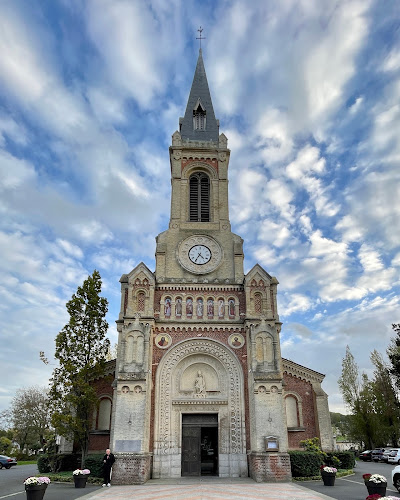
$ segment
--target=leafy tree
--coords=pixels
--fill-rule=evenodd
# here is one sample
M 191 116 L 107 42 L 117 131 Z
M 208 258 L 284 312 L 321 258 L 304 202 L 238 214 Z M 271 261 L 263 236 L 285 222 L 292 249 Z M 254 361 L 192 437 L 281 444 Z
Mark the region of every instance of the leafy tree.
M 41 448 L 45 441 L 45 436 L 50 426 L 50 416 L 49 403 L 47 389 L 36 386 L 18 389 L 12 401 L 9 412 L 13 433 L 13 438 L 17 441 L 20 446 L 21 451 L 27 449 Z
M 391 364 L 390 373 L 394 377 L 396 386 L 400 389 L 400 324 L 392 324 L 392 328 L 397 335 L 391 339 L 391 342 L 387 350 L 387 353 Z
M 8 438 L 5 436 L 1 436 L 0 439 L 0 454 L 7 455 L 7 456 L 11 454 L 12 446 L 12 440 Z
M 50 394 L 53 409 L 52 422 L 56 430 L 59 434 L 69 438 L 73 436 L 79 443 L 82 453 L 82 467 L 84 465 L 88 450 L 92 415 L 97 402 L 96 390 L 91 383 L 92 380 L 103 375 L 106 357 L 109 349 L 109 341 L 106 337 L 108 326 L 105 317 L 108 310 L 108 302 L 106 298 L 100 297 L 102 281 L 99 272 L 95 270 L 92 275 L 88 277 L 66 305 L 70 317 L 69 321 L 59 333 L 56 338 L 56 347 L 55 356 L 59 363 L 59 367 L 54 369 L 51 381 Z
M 399 426 L 400 418 L 399 403 L 396 391 L 392 379 L 389 367 L 385 363 L 381 354 L 374 350 L 371 354 L 370 358 L 375 367 L 374 374 L 373 387 L 375 399 L 374 409 L 379 419 L 380 424 L 379 428 L 380 434 L 380 441 L 386 445 L 389 441 L 394 448 L 398 445 L 399 435 Z
M 338 381 L 339 387 L 342 393 L 344 401 L 352 413 L 352 418 L 350 421 L 350 435 L 355 441 L 364 442 L 368 448 L 373 448 L 378 440 L 377 433 L 379 425 L 378 419 L 374 411 L 374 395 L 373 386 L 364 372 L 360 377 L 357 365 L 348 345 L 346 348 L 346 354 L 342 361 L 342 374 Z

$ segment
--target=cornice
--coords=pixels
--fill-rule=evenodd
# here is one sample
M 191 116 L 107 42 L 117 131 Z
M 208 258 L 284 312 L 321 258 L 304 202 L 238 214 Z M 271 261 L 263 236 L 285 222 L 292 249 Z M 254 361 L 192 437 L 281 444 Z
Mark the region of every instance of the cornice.
M 322 383 L 325 377 L 325 375 L 289 360 L 282 358 L 283 371 L 290 375 L 298 378 L 303 379 L 311 383 Z

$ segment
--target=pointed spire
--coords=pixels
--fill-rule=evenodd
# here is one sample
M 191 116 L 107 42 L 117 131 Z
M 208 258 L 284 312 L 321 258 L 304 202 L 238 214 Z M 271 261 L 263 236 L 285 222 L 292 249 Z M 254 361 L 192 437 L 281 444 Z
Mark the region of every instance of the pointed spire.
M 188 101 L 184 118 L 180 118 L 180 131 L 182 139 L 186 139 L 200 141 L 211 141 L 218 142 L 219 132 L 219 123 L 215 117 L 202 55 L 202 51 L 200 47 L 196 68 Z M 195 125 L 195 113 L 199 114 L 200 125 Z

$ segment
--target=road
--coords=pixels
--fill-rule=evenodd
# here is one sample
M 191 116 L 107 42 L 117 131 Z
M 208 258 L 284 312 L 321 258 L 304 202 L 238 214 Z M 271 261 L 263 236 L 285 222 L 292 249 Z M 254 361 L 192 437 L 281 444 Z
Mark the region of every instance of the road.
M 322 493 L 337 500 L 359 500 L 367 497 L 367 490 L 362 479 L 362 475 L 366 473 L 378 473 L 384 475 L 388 480 L 387 495 L 400 498 L 400 494 L 393 487 L 391 483 L 391 472 L 394 466 L 382 463 L 358 462 L 355 471 L 355 475 L 344 478 L 336 478 L 335 487 L 325 487 L 321 480 L 317 481 L 303 482 L 297 483 L 301 486 L 319 493 Z M 39 475 L 36 465 L 15 466 L 8 470 L 4 469 L 0 469 L 0 500 L 26 500 L 23 482 L 27 477 L 34 475 Z M 48 486 L 45 496 L 45 500 L 73 500 L 100 489 L 101 491 L 101 486 L 88 484 L 85 489 L 75 489 L 73 483 L 53 483 Z
M 390 464 L 370 462 L 365 462 L 359 461 L 355 469 L 355 475 L 343 478 L 336 478 L 334 487 L 328 487 L 323 485 L 322 481 L 300 482 L 299 484 L 316 492 L 322 493 L 338 500 L 359 500 L 367 497 L 368 493 L 362 477 L 363 474 L 368 473 L 372 474 L 377 473 L 387 477 L 388 485 L 386 494 L 391 496 L 400 498 L 400 493 L 392 486 L 391 475 L 394 465 Z
M 0 469 L 0 500 L 4 499 L 11 500 L 26 500 L 26 496 L 23 483 L 26 478 L 30 476 L 45 475 L 39 473 L 36 465 L 18 465 L 8 470 L 4 469 Z M 73 483 L 58 483 L 49 485 L 46 491 L 45 500 L 74 500 L 96 490 L 101 489 L 98 485 L 93 485 L 87 484 L 86 488 L 75 488 Z

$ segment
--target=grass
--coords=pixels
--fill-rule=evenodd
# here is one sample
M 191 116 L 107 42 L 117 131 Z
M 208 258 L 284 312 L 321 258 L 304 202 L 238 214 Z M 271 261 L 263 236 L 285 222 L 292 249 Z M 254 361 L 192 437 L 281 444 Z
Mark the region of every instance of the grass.
M 293 477 L 292 480 L 295 481 L 307 481 L 318 480 L 322 480 L 322 479 L 321 475 L 315 475 L 317 476 L 305 477 Z M 343 469 L 339 469 L 336 474 L 337 478 L 346 476 L 350 475 L 354 473 L 353 469 L 347 469 L 349 470 Z
M 37 460 L 27 460 L 23 461 L 18 461 L 18 465 L 33 465 L 37 464 Z
M 43 475 L 47 476 L 53 482 L 69 482 L 73 483 L 74 482 L 73 475 L 73 471 L 61 471 L 57 473 L 47 473 Z M 93 484 L 102 484 L 103 480 L 100 478 L 93 476 L 89 476 L 87 480 L 88 483 Z

